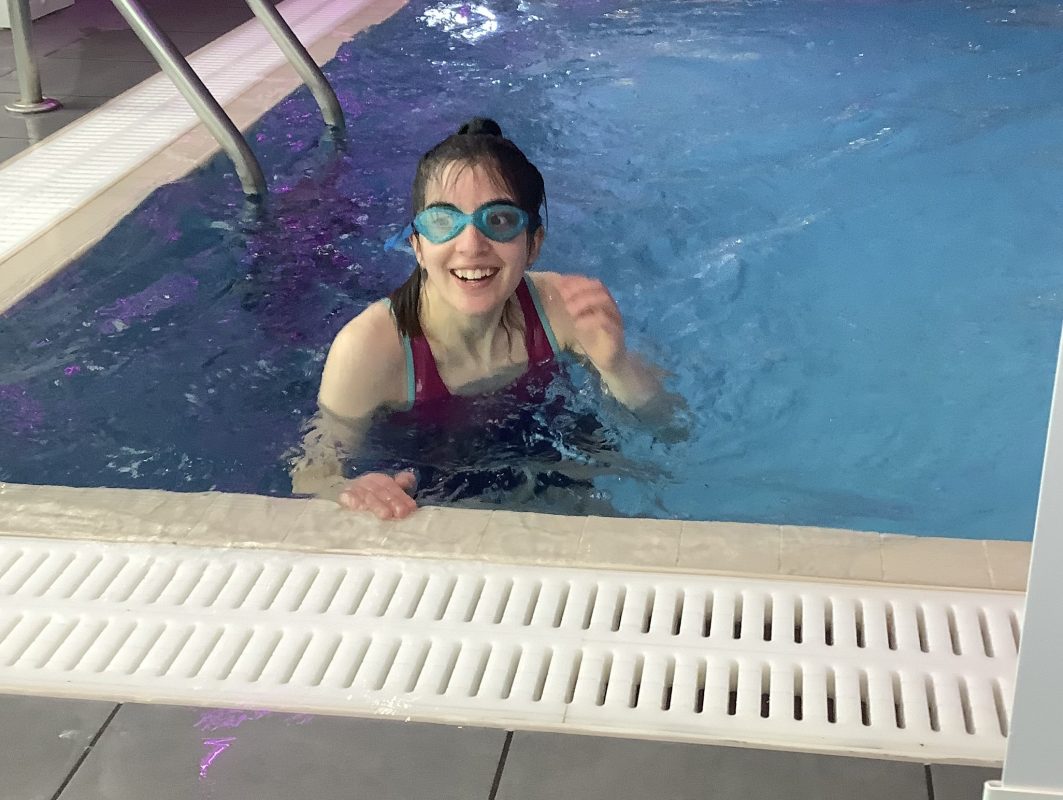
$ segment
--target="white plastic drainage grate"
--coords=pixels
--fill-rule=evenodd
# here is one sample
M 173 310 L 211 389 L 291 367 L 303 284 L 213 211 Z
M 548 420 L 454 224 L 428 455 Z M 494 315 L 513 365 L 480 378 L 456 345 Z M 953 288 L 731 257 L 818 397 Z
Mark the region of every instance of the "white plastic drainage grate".
M 9 538 L 0 540 L 0 690 L 202 705 L 225 705 L 346 714 L 370 713 L 501 726 L 603 731 L 622 735 L 739 742 L 802 749 L 858 751 L 924 759 L 994 761 L 1003 759 L 1022 611 L 1019 595 L 464 563 Z

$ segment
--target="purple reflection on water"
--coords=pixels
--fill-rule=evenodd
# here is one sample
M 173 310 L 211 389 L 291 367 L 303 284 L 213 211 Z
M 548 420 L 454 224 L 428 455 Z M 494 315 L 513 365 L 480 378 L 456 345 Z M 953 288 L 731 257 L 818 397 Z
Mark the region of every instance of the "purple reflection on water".
M 96 311 L 96 316 L 106 318 L 96 326 L 101 333 L 108 334 L 119 332 L 127 328 L 136 319 L 149 318 L 162 311 L 194 299 L 199 282 L 189 274 L 171 273 L 164 276 L 138 293 L 117 300 L 111 305 L 102 307 Z
M 5 421 L 9 429 L 16 433 L 26 433 L 34 431 L 44 421 L 44 412 L 42 407 L 28 392 L 24 386 L 17 384 L 0 385 L 0 419 Z

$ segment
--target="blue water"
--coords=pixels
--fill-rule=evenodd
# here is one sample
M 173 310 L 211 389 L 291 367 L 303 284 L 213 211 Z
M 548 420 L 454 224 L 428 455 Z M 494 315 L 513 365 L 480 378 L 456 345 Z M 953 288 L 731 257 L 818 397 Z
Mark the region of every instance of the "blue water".
M 0 318 L 0 481 L 290 493 L 285 466 L 311 413 L 326 346 L 344 322 L 406 277 L 410 257 L 381 246 L 407 219 L 409 185 L 418 154 L 472 115 L 493 115 L 541 168 L 548 182 L 549 232 L 541 266 L 601 276 L 619 300 L 633 345 L 670 371 L 669 387 L 684 397 L 692 430 L 682 442 L 661 441 L 605 403 L 598 415 L 613 463 L 575 452 L 571 460 L 593 478 L 595 502 L 616 514 L 820 525 L 949 536 L 1027 539 L 1031 537 L 1063 301 L 1063 148 L 1063 7 L 1056 3 L 866 2 L 501 2 L 478 5 L 412 3 L 344 47 L 328 66 L 351 128 L 346 144 L 325 137 L 309 93 L 298 91 L 266 116 L 249 136 L 273 191 L 260 215 L 246 212 L 231 165 L 221 156 L 183 181 L 163 187 L 58 278 Z M 568 401 L 579 410 L 599 407 L 594 380 L 575 369 Z

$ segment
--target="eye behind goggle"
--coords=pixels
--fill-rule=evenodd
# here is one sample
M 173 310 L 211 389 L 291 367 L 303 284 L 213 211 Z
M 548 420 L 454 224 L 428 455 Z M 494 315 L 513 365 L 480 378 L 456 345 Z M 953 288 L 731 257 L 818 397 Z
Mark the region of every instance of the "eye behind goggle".
M 414 219 L 414 228 L 431 242 L 437 244 L 445 242 L 456 237 L 470 222 L 488 238 L 500 242 L 507 242 L 512 240 L 527 228 L 529 219 L 527 214 L 524 210 L 509 204 L 498 203 L 485 205 L 470 214 L 465 214 L 455 208 L 444 206 L 431 207 L 420 212 Z

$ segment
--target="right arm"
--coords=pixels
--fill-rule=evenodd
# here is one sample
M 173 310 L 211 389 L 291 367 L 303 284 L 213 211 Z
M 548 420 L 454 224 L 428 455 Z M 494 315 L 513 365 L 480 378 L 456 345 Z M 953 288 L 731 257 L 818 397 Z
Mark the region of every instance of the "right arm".
M 405 517 L 417 507 L 409 493 L 414 487 L 413 473 L 408 471 L 392 476 L 381 473 L 365 473 L 348 482 L 342 475 L 343 458 L 354 454 L 359 449 L 373 414 L 381 408 L 402 406 L 406 401 L 406 374 L 405 353 L 390 311 L 383 302 L 373 304 L 341 330 L 330 348 L 324 369 L 318 398 L 320 409 L 304 439 L 304 453 L 292 466 L 293 491 L 333 499 L 351 510 L 368 511 L 383 519 Z

